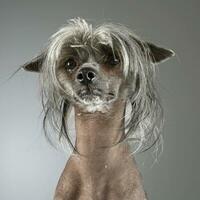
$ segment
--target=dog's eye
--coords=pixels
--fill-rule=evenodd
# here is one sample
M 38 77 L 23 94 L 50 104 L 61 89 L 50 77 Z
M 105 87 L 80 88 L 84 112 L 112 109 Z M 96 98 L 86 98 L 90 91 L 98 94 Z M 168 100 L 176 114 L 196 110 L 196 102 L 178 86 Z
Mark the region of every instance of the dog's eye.
M 113 57 L 109 57 L 106 62 L 108 65 L 114 66 L 120 63 L 120 60 L 117 58 Z
M 73 70 L 77 65 L 76 60 L 75 62 L 74 58 L 69 58 L 65 63 L 65 67 L 69 70 Z

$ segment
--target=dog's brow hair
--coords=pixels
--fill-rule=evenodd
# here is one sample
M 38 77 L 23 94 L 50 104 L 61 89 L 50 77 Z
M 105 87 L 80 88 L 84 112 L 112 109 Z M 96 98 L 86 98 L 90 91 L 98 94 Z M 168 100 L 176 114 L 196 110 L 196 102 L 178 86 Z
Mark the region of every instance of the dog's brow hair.
M 60 53 L 64 45 L 69 41 L 70 46 L 73 48 L 80 49 L 80 47 L 87 49 L 88 53 L 91 54 L 91 48 L 94 50 L 98 50 L 98 45 L 108 45 L 114 53 L 116 50 L 120 58 L 123 69 L 124 77 L 127 81 L 129 90 L 128 101 L 131 108 L 131 112 L 127 117 L 125 127 L 127 137 L 119 142 L 130 142 L 133 148 L 133 153 L 144 151 L 155 145 L 156 149 L 162 140 L 161 133 L 163 125 L 163 111 L 157 91 L 156 86 L 156 71 L 157 69 L 151 60 L 149 53 L 149 49 L 145 42 L 125 26 L 120 24 L 106 23 L 103 24 L 94 28 L 83 19 L 81 18 L 76 18 L 68 21 L 68 23 L 55 33 L 50 39 L 46 49 L 46 57 L 42 67 L 41 82 L 43 104 L 43 108 L 45 116 L 43 122 L 45 131 L 47 128 L 47 121 L 59 134 L 60 138 L 65 137 L 73 148 L 75 148 L 69 138 L 66 125 L 69 112 L 73 95 L 73 89 L 69 86 L 66 91 L 60 83 L 56 74 L 57 62 L 59 59 Z M 61 95 L 61 90 L 65 95 Z
M 74 47 L 82 47 L 86 46 L 81 44 L 79 45 L 71 45 L 69 46 L 73 48 Z

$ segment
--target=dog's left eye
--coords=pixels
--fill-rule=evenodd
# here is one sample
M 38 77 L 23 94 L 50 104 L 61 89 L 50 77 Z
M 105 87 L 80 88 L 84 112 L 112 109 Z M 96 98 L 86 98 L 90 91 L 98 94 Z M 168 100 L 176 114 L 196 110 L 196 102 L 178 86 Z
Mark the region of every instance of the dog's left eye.
M 121 61 L 117 58 L 111 57 L 109 57 L 106 62 L 108 65 L 114 66 L 119 64 L 120 62 Z
M 77 65 L 77 63 L 74 58 L 69 58 L 65 63 L 65 67 L 69 70 L 73 70 Z
M 115 53 L 115 57 L 114 55 L 108 55 L 108 56 L 105 61 L 106 64 L 112 66 L 118 65 L 120 62 L 120 61 L 117 55 Z

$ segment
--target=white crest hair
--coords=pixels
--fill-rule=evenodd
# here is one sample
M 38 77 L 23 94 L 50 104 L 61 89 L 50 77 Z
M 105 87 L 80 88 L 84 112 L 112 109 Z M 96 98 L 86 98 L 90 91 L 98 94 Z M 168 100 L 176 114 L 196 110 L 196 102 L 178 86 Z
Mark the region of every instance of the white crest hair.
M 151 61 L 150 50 L 146 42 L 143 41 L 129 29 L 121 24 L 105 23 L 94 28 L 83 19 L 81 18 L 76 18 L 68 21 L 67 25 L 64 26 L 50 38 L 50 40 L 45 52 L 45 58 L 40 75 L 41 81 L 42 102 L 45 115 L 43 121 L 43 125 L 45 133 L 48 138 L 47 123 L 48 120 L 50 126 L 59 133 L 59 138 L 65 137 L 72 148 L 76 151 L 69 137 L 67 130 L 67 120 L 71 106 L 71 102 L 73 94 L 73 90 L 69 87 L 67 92 L 63 89 L 58 80 L 56 74 L 56 66 L 63 46 L 68 39 L 74 36 L 74 48 L 79 48 L 80 46 L 76 44 L 76 38 L 81 37 L 82 41 L 89 42 L 94 49 L 93 43 L 96 39 L 102 44 L 109 45 L 113 50 L 116 49 L 120 57 L 123 68 L 124 78 L 127 79 L 129 91 L 127 99 L 127 107 L 131 108 L 129 114 L 126 114 L 126 121 L 125 126 L 126 134 L 126 138 L 122 140 L 122 139 L 118 142 L 129 142 L 133 147 L 133 153 L 144 151 L 157 144 L 156 149 L 162 139 L 160 133 L 163 126 L 163 111 L 155 85 L 156 77 L 156 67 Z M 61 91 L 66 95 L 61 95 L 60 91 Z

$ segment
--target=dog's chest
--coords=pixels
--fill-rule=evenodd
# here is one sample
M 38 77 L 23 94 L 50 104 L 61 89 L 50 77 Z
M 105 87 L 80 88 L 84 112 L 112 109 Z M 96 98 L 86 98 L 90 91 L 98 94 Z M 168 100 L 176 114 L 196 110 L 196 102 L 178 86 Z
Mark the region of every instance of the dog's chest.
M 112 185 L 108 183 L 103 183 L 105 184 L 101 184 L 94 186 L 88 186 L 87 188 L 87 185 L 83 186 L 80 193 L 79 197 L 77 200 L 113 200 L 128 200 L 127 196 L 131 196 L 130 195 L 126 193 L 126 192 L 123 188 L 119 186 L 120 187 L 113 186 L 112 188 Z
M 138 183 L 138 180 L 136 180 L 136 177 L 131 174 L 126 173 L 121 176 L 119 176 L 112 174 L 109 176 L 98 176 L 91 182 L 83 182 L 83 184 L 80 190 L 80 194 L 77 200 L 129 200 L 144 200 L 143 191 Z

